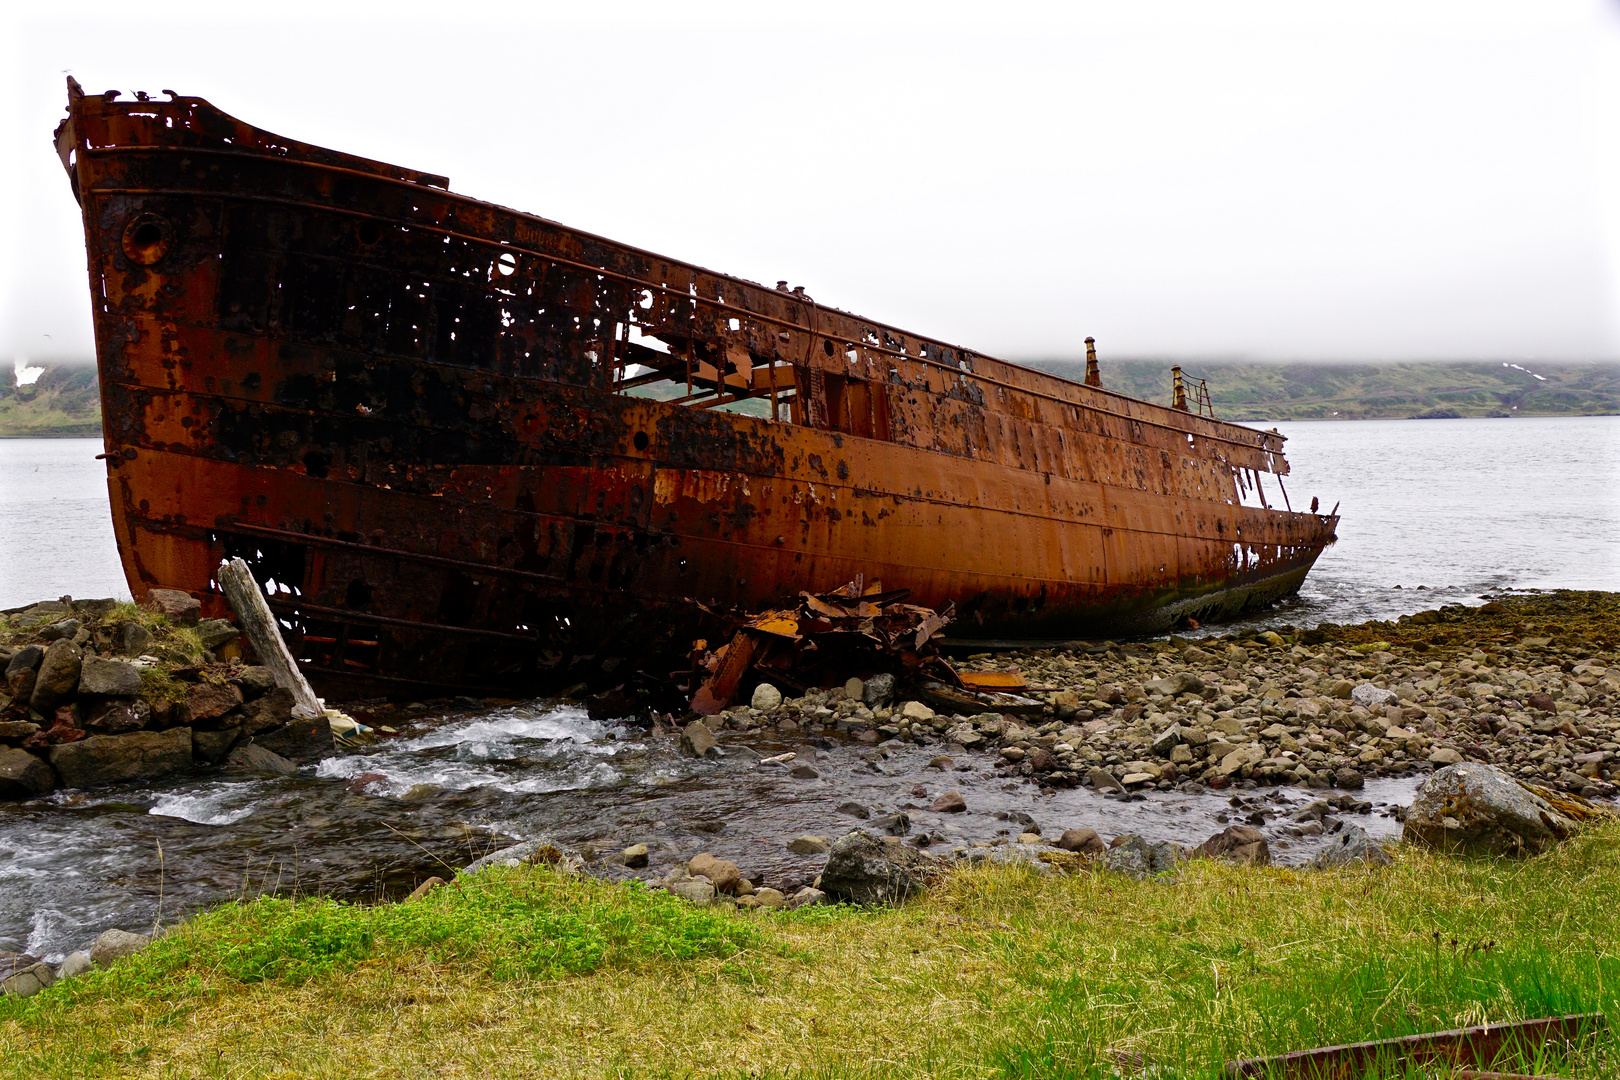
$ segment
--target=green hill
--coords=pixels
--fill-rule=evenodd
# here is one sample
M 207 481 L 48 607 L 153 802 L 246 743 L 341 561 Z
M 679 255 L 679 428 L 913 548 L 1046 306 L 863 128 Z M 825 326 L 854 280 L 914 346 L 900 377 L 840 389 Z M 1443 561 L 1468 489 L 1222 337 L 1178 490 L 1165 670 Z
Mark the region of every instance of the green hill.
M 1273 421 L 1295 419 L 1434 418 L 1620 414 L 1620 363 L 1526 363 L 1516 366 L 1501 361 L 1343 364 L 1287 362 L 1183 362 L 1185 375 L 1206 379 L 1216 417 L 1236 421 Z M 1102 361 L 1103 386 L 1141 399 L 1169 404 L 1171 397 L 1171 360 Z M 1032 366 L 1079 381 L 1084 379 L 1084 361 L 1064 360 L 1025 361 Z
M 25 386 L 16 386 L 14 378 L 0 378 L 0 437 L 96 437 L 102 434 L 100 403 L 96 369 L 92 366 L 49 367 L 35 382 Z
M 1516 367 L 1500 362 L 1347 364 L 1214 361 L 1182 363 L 1187 376 L 1206 378 L 1216 417 L 1242 422 L 1317 419 L 1426 418 L 1620 414 L 1620 363 L 1527 363 Z M 22 387 L 0 379 L 0 437 L 93 437 L 101 434 L 100 407 L 95 368 L 88 366 L 50 367 L 34 384 Z M 1169 403 L 1171 360 L 1103 360 L 1103 386 L 1140 399 Z M 1080 381 L 1084 378 L 1084 362 L 1070 359 L 1026 360 L 1029 365 Z

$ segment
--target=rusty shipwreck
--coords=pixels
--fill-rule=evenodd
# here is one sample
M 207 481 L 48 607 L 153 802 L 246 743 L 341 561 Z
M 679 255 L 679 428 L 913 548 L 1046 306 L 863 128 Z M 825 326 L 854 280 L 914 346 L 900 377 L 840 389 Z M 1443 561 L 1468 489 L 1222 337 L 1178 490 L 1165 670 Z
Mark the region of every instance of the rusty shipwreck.
M 115 532 L 131 591 L 180 587 L 225 613 L 213 570 L 238 555 L 254 568 L 310 676 L 332 696 L 419 692 L 432 687 L 509 689 L 571 664 L 603 670 L 690 643 L 693 600 L 749 609 L 863 574 L 932 607 L 955 601 L 961 636 L 1041 638 L 1152 632 L 1186 617 L 1226 617 L 1293 593 L 1333 534 L 1338 517 L 1273 508 L 1253 498 L 1263 473 L 1286 474 L 1281 436 L 1138 400 L 1027 368 L 821 305 L 801 292 L 740 280 L 450 192 L 446 178 L 296 142 L 241 123 L 197 97 L 88 96 L 69 80 L 69 109 L 55 139 L 84 218 Z

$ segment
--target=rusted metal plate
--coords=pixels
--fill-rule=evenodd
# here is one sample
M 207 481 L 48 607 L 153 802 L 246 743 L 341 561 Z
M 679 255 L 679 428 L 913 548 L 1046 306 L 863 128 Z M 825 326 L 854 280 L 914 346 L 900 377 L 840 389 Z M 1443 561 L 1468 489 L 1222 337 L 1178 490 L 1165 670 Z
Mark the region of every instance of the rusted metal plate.
M 57 145 L 84 213 L 115 531 L 131 591 L 180 587 L 225 613 L 211 574 L 223 558 L 240 555 L 274 594 L 319 686 L 517 685 L 558 668 L 683 652 L 698 631 L 688 597 L 722 608 L 762 611 L 799 592 L 864 572 L 936 609 L 954 601 L 964 636 L 1061 638 L 1139 632 L 1236 613 L 1293 592 L 1333 533 L 1338 517 L 1243 506 L 1238 483 L 1252 470 L 1286 473 L 1282 438 L 1071 382 L 820 305 L 804 293 L 760 286 L 448 192 L 446 179 L 314 147 L 257 130 L 190 96 L 164 101 L 81 95 L 75 83 Z
M 960 680 L 969 688 L 983 690 L 1023 690 L 1028 688 L 1022 673 L 1015 672 L 959 672 Z
M 1227 1062 L 1226 1075 L 1233 1077 L 1262 1077 L 1281 1080 L 1353 1080 L 1364 1075 L 1375 1066 L 1389 1067 L 1398 1064 L 1464 1066 L 1489 1070 L 1497 1065 L 1531 1057 L 1541 1048 L 1551 1046 L 1564 1050 L 1608 1029 L 1607 1020 L 1600 1012 L 1504 1023 L 1299 1051 L 1273 1057 Z

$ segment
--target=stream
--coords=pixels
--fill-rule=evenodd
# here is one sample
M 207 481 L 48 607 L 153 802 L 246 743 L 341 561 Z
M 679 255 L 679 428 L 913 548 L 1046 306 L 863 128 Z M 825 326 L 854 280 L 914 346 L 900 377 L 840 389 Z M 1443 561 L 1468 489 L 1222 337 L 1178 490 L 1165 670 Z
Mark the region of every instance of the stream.
M 991 754 L 955 754 L 949 772 L 928 765 L 947 748 L 895 742 L 883 746 L 760 732 L 722 734 L 720 760 L 681 756 L 674 734 L 590 719 L 578 705 L 539 701 L 475 709 L 392 713 L 398 733 L 282 778 L 211 771 L 88 791 L 62 790 L 29 802 L 0 804 L 0 947 L 55 959 L 109 928 L 144 929 L 225 900 L 270 892 L 326 895 L 363 901 L 398 898 L 422 880 L 519 841 L 545 837 L 594 861 L 638 841 L 650 845 L 652 862 L 639 876 L 656 879 L 701 851 L 734 860 L 751 880 L 788 891 L 815 878 L 826 856 L 789 854 L 786 842 L 805 834 L 834 838 L 901 809 L 911 817 L 911 832 L 937 838 L 928 850 L 942 854 L 964 844 L 1013 842 L 1025 828 L 1010 816 L 1027 813 L 1049 839 L 1069 828 L 1094 828 L 1106 839 L 1125 832 L 1192 845 L 1258 811 L 1276 863 L 1306 862 L 1326 838 L 1288 836 L 1288 813 L 1326 792 L 1276 787 L 1201 793 L 1154 792 L 1124 800 L 1083 789 L 1051 791 L 994 774 Z M 1356 796 L 1375 805 L 1371 813 L 1341 815 L 1379 839 L 1399 834 L 1393 807 L 1409 804 L 1420 778 L 1370 781 Z M 926 809 L 939 794 L 955 789 L 965 797 L 967 812 L 937 815 Z M 853 801 L 870 810 L 866 821 L 840 808 Z M 761 765 L 762 757 L 795 753 L 787 765 Z M 820 775 L 802 780 L 789 771 L 807 763 Z

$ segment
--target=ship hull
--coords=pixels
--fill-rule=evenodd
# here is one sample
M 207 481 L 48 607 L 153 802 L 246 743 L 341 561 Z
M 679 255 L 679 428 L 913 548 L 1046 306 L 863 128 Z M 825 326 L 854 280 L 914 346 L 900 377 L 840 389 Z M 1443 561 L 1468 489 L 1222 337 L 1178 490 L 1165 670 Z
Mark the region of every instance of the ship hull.
M 707 607 L 752 609 L 864 575 L 932 606 L 956 603 L 965 637 L 1052 638 L 1155 632 L 1186 618 L 1225 618 L 1293 593 L 1333 532 L 1337 517 L 1242 505 L 1243 478 L 1286 471 L 1279 438 L 1077 385 L 448 192 L 442 179 L 276 139 L 189 97 L 163 103 L 121 102 L 75 97 L 57 141 L 85 214 L 114 526 L 131 591 L 180 587 L 226 613 L 212 575 L 222 558 L 245 557 L 287 625 L 306 671 L 333 697 L 455 688 L 512 692 L 564 671 L 612 678 L 647 660 L 686 651 Z M 757 416 L 703 406 L 763 399 L 769 379 L 770 415 Z M 638 386 L 662 373 L 674 401 L 638 396 Z

